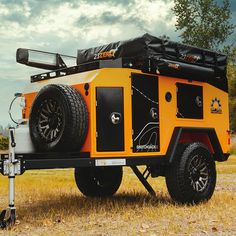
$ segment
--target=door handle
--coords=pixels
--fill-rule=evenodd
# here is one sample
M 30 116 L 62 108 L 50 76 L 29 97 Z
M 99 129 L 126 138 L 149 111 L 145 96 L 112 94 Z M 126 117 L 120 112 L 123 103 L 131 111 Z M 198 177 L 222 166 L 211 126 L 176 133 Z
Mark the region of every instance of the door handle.
M 111 122 L 115 125 L 119 124 L 121 122 L 122 118 L 122 114 L 117 112 L 112 112 L 110 116 Z

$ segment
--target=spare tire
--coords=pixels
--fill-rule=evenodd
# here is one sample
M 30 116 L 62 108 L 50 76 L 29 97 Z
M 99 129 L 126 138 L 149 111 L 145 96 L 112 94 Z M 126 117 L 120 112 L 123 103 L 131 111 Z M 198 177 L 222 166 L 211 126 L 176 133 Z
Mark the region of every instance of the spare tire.
M 67 85 L 53 84 L 44 87 L 40 90 L 35 99 L 31 108 L 29 122 L 30 136 L 37 151 L 72 151 L 79 150 L 85 141 L 88 127 L 88 114 L 86 105 L 84 99 L 77 90 Z

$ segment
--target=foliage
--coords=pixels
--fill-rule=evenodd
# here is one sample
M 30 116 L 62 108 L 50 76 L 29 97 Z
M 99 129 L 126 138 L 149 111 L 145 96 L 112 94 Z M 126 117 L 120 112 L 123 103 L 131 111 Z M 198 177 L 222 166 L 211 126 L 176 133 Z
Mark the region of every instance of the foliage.
M 236 132 L 236 62 L 236 45 L 225 45 L 224 47 L 220 46 L 227 40 L 228 36 L 232 34 L 235 28 L 235 25 L 230 23 L 231 16 L 229 0 L 224 0 L 221 6 L 217 4 L 215 0 L 174 0 L 175 5 L 173 9 L 177 19 L 176 26 L 176 30 L 181 32 L 180 37 L 182 38 L 182 42 L 193 45 L 199 47 L 215 50 L 222 51 L 228 55 L 228 62 L 227 75 L 229 83 L 229 96 L 230 118 L 230 128 Z
M 9 132 L 9 129 L 10 125 L 9 125 L 5 127 L 4 128 L 1 124 L 0 126 L 0 137 L 3 136 L 3 137 L 7 137 Z
M 230 118 L 230 129 L 236 131 L 236 47 L 232 47 L 230 53 L 229 52 L 228 63 L 227 73 L 229 88 L 229 100 Z
M 1 137 L 0 140 L 0 150 L 7 150 L 8 148 L 9 139 L 7 138 Z
M 181 31 L 180 37 L 182 38 L 182 42 L 188 44 L 193 45 L 199 47 L 210 49 L 219 50 L 222 43 L 224 43 L 228 36 L 232 34 L 235 27 L 236 26 L 230 23 L 231 16 L 229 0 L 224 0 L 222 6 L 218 5 L 214 0 L 174 0 L 175 5 L 173 9 L 177 19 L 176 25 L 176 29 Z
M 4 150 L 8 149 L 8 142 L 9 142 L 8 138 L 8 134 L 9 130 L 8 127 L 10 126 L 8 126 L 4 128 L 1 124 L 0 126 L 0 150 Z

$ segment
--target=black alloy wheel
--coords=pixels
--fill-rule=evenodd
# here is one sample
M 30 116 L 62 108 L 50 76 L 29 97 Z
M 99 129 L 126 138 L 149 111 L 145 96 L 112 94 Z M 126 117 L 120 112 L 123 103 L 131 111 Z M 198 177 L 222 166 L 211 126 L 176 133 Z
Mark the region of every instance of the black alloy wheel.
M 209 200 L 212 196 L 215 188 L 216 182 L 216 172 L 215 163 L 212 155 L 204 144 L 196 142 L 184 145 L 180 145 L 177 151 L 176 158 L 175 162 L 167 168 L 166 175 L 166 183 L 168 191 L 173 200 L 180 203 L 185 203 L 196 204 L 205 201 Z

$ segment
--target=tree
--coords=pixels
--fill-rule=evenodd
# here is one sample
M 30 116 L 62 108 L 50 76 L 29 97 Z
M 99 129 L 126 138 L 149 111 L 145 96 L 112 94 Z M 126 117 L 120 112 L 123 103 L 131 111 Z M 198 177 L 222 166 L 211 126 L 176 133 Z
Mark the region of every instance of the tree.
M 230 34 L 231 35 L 233 32 L 235 27 L 236 26 L 230 23 L 231 16 L 229 0 L 224 0 L 221 6 L 217 4 L 214 0 L 174 0 L 175 5 L 173 9 L 175 15 L 177 19 L 176 24 L 176 29 L 181 31 L 180 37 L 182 38 L 182 42 L 188 44 L 208 49 L 219 50 Z
M 176 16 L 176 30 L 181 32 L 180 37 L 182 38 L 182 42 L 188 44 L 195 46 L 213 50 L 222 51 L 228 55 L 228 61 L 227 74 L 229 85 L 229 97 L 230 119 L 230 128 L 236 132 L 236 47 L 232 45 L 225 45 L 225 42 L 230 35 L 234 32 L 235 26 L 234 24 L 230 23 L 231 17 L 230 7 L 229 0 L 223 0 L 223 4 L 218 5 L 215 0 L 174 0 L 175 6 L 173 7 L 173 11 Z
M 228 79 L 229 89 L 229 100 L 230 118 L 230 128 L 236 132 L 236 47 L 233 47 L 230 52 L 228 59 L 227 75 Z
M 3 133 L 3 129 L 4 130 L 2 125 L 0 125 L 0 135 L 4 134 Z

